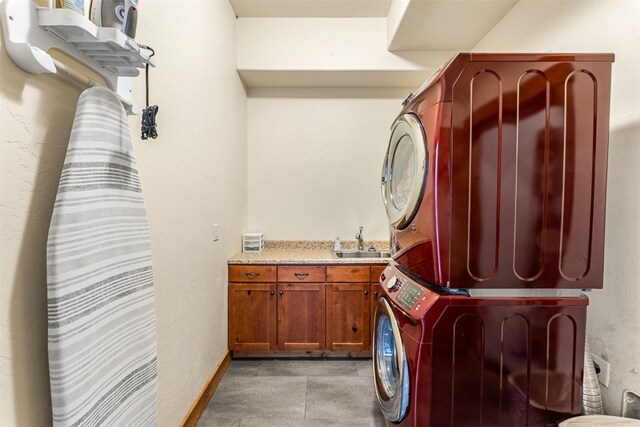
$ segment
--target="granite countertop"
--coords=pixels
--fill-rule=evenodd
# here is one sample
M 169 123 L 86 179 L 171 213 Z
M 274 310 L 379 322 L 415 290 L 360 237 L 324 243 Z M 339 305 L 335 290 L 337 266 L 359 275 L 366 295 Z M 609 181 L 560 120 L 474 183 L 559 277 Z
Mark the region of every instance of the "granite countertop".
M 228 264 L 378 264 L 385 265 L 390 262 L 391 258 L 333 258 L 331 251 L 334 245 L 334 241 L 270 241 L 266 240 L 264 251 L 256 253 L 240 253 L 232 257 L 228 260 Z M 388 250 L 389 245 L 389 241 L 365 241 L 365 249 L 373 246 L 378 250 Z M 343 250 L 355 250 L 357 246 L 355 240 L 341 241 Z

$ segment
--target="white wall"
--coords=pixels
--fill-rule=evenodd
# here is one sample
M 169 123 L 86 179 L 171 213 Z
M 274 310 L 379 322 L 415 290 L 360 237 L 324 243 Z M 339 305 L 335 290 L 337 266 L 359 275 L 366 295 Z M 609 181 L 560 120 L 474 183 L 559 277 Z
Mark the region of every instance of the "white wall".
M 353 239 L 359 226 L 363 226 L 365 239 L 388 240 L 387 222 L 380 193 L 380 173 L 390 134 L 390 127 L 401 108 L 401 101 L 409 90 L 301 89 L 279 90 L 255 90 L 250 91 L 248 106 L 248 192 L 247 225 L 249 231 L 263 231 L 267 239 L 334 239 L 337 235 L 343 239 Z
M 130 123 L 151 227 L 156 299 L 159 383 L 158 425 L 172 426 L 179 425 L 227 348 L 226 259 L 240 250 L 240 236 L 245 227 L 246 203 L 246 95 L 235 69 L 235 16 L 227 1 L 193 0 L 188 7 L 176 7 L 175 1 L 142 1 L 137 39 L 156 48 L 158 68 L 151 70 L 151 102 L 159 105 L 159 139 L 139 142 L 140 118 L 132 118 Z M 73 84 L 52 76 L 30 75 L 17 68 L 2 49 L 0 65 L 0 234 L 1 238 L 0 333 L 0 426 L 38 426 L 51 424 L 47 355 L 45 243 L 54 199 L 80 89 Z M 144 100 L 144 76 L 136 84 L 136 99 Z M 220 242 L 212 243 L 212 223 L 220 224 Z M 176 31 L 174 24 L 189 31 Z
M 238 23 L 238 69 L 245 70 L 319 70 L 327 71 L 338 70 L 435 70 L 440 64 L 451 56 L 451 52 L 410 52 L 394 53 L 388 51 L 386 38 L 387 24 L 386 18 L 239 18 Z
M 611 381 L 609 388 L 603 388 L 605 411 L 610 414 L 620 414 L 622 391 L 628 387 L 640 392 L 640 309 L 640 168 L 640 85 L 638 81 L 640 65 L 640 26 L 640 2 L 634 0 L 566 1 L 542 1 L 522 0 L 475 46 L 474 51 L 599 52 L 615 52 L 617 61 L 613 64 L 611 108 L 611 126 L 609 155 L 604 289 L 590 293 L 590 307 L 588 313 L 588 337 L 592 351 L 611 361 Z
M 387 47 L 385 18 L 239 18 L 238 23 L 237 64 L 240 75 L 248 87 L 322 87 L 327 88 L 342 87 L 377 88 L 400 87 L 417 87 L 446 60 L 452 56 L 454 52 L 388 52 Z

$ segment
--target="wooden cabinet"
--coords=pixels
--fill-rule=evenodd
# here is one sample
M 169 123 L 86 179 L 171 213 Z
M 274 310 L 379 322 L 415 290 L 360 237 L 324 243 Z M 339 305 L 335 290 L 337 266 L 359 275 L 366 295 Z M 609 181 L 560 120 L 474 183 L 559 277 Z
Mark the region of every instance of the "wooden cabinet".
M 323 350 L 325 346 L 325 283 L 308 284 L 278 283 L 278 350 Z
M 360 351 L 368 349 L 370 344 L 369 330 L 370 320 L 369 314 L 370 310 L 369 283 L 344 283 L 340 284 L 327 284 L 327 349 L 334 351 Z
M 328 355 L 332 352 L 343 356 L 350 355 L 366 356 L 371 344 L 371 320 L 377 297 L 371 294 L 379 289 L 377 277 L 385 266 L 357 265 L 229 265 L 229 349 L 246 355 L 255 356 L 261 353 L 306 355 L 317 356 Z
M 243 284 L 237 283 L 229 285 L 229 348 L 236 350 L 276 350 L 276 284 Z
M 373 330 L 374 326 L 374 322 L 375 312 L 378 301 L 380 294 L 380 285 L 372 283 L 370 293 L 371 291 L 370 306 L 370 320 L 371 330 L 372 336 L 375 331 Z
M 374 321 L 375 311 L 380 293 L 380 276 L 386 267 L 387 266 L 383 266 L 377 265 L 371 267 L 371 274 L 370 303 L 371 301 L 370 310 L 370 317 L 371 333 L 373 337 L 375 331 L 373 330 L 374 326 Z

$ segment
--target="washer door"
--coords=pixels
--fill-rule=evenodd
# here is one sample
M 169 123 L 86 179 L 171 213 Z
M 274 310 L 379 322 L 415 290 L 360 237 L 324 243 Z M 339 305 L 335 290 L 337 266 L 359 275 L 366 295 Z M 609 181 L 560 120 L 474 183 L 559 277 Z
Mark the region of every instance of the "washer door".
M 389 304 L 385 298 L 380 298 L 375 313 L 373 345 L 373 364 L 374 378 L 377 398 L 384 416 L 388 421 L 399 422 L 406 416 L 409 400 L 409 378 L 408 365 L 397 321 Z
M 398 118 L 392 127 L 392 133 L 382 172 L 382 194 L 390 224 L 397 229 L 401 229 L 407 226 L 413 219 L 418 209 L 422 197 L 424 185 L 427 181 L 428 169 L 428 153 L 426 149 L 424 133 L 422 126 L 414 114 L 404 114 Z

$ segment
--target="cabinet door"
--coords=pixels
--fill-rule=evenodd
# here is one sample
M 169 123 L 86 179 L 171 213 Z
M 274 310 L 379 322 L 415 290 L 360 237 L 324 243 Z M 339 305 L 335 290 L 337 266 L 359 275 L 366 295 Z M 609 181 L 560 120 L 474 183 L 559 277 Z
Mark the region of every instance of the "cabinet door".
M 278 283 L 278 350 L 321 350 L 325 348 L 325 284 L 304 284 Z
M 229 284 L 229 350 L 276 350 L 276 284 Z
M 371 302 L 370 309 L 370 321 L 371 335 L 373 336 L 375 332 L 374 330 L 375 324 L 374 322 L 375 310 L 380 293 L 380 276 L 386 267 L 386 265 L 376 265 L 371 267 L 371 295 L 370 302 Z
M 327 284 L 327 350 L 348 351 L 359 351 L 368 349 L 370 344 L 370 296 L 369 283 L 352 283 L 348 284 Z
M 375 310 L 378 300 L 380 296 L 380 285 L 376 283 L 372 283 L 371 286 L 370 309 L 370 322 L 371 334 L 373 335 L 374 322 Z

